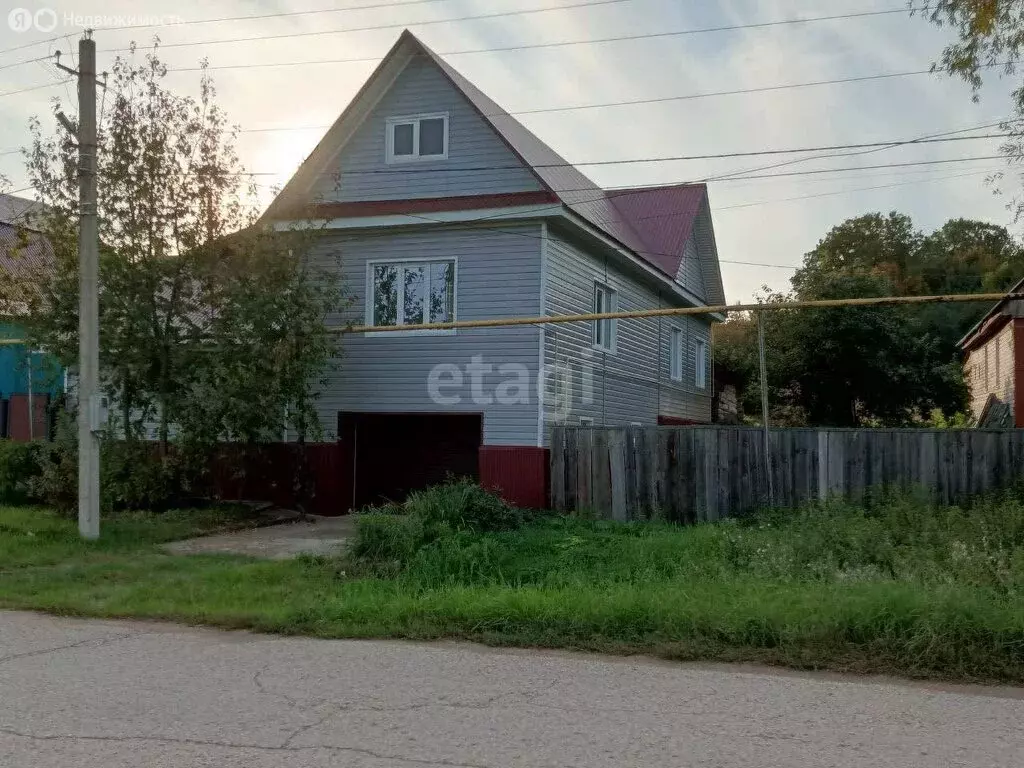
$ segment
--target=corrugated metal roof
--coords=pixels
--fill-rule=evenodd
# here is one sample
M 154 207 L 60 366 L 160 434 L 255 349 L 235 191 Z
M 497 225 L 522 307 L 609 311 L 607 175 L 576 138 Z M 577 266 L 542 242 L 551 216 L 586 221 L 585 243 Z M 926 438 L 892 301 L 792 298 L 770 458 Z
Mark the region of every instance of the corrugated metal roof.
M 54 271 L 54 255 L 47 240 L 38 233 L 0 222 L 0 272 L 15 277 L 20 277 L 41 272 L 52 275 Z
M 17 223 L 22 224 L 26 223 L 30 213 L 41 207 L 37 201 L 6 194 L 0 194 L 0 223 L 13 224 Z
M 8 195 L 0 195 L 0 278 L 12 281 L 24 281 L 46 277 L 52 277 L 55 273 L 54 255 L 51 246 L 44 236 L 26 224 L 30 219 L 30 214 L 37 209 L 38 202 Z M 0 306 L 0 313 L 21 314 L 28 305 L 15 297 L 13 305 Z

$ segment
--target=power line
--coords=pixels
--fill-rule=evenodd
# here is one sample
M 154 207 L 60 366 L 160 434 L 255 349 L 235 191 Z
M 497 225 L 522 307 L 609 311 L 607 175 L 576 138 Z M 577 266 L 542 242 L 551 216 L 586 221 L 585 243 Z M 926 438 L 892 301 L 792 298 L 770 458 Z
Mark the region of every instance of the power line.
M 161 44 L 157 46 L 138 47 L 137 50 L 166 49 L 204 45 L 202 46 L 283 39 L 318 36 L 355 32 L 395 29 L 402 29 L 412 26 L 416 27 L 439 24 L 527 15 L 622 3 L 628 0 L 588 0 L 567 5 L 466 16 L 446 19 L 420 21 L 329 30 L 318 30 L 234 38 L 228 38 Z M 134 50 L 130 47 L 104 49 L 104 52 L 124 52 Z
M 925 75 L 933 73 L 930 69 L 918 70 L 797 83 L 781 84 L 750 88 L 640 99 L 567 106 L 538 108 L 523 110 L 511 110 L 506 112 L 487 115 L 484 117 L 501 117 L 505 115 L 525 115 L 618 107 L 691 100 L 797 89 Z M 269 132 L 276 131 L 321 130 L 331 126 L 328 124 L 307 126 L 281 127 L 274 126 L 261 128 L 244 129 L 239 132 Z
M 71 79 L 69 78 L 60 81 L 36 85 L 12 91 L 0 92 L 0 97 L 10 96 L 37 90 L 62 86 L 71 81 Z
M 890 147 L 882 147 L 860 151 L 845 152 L 837 155 L 835 154 L 819 155 L 791 160 L 758 167 L 742 169 L 726 176 L 752 173 L 809 162 L 818 159 L 830 159 L 876 153 L 900 145 L 895 144 Z M 1008 123 L 1019 123 L 1021 119 L 1005 119 L 998 122 L 975 127 L 922 135 L 905 143 L 923 143 L 936 139 L 954 136 L 973 131 L 999 126 Z
M 725 211 L 742 209 L 759 206 L 821 198 L 826 197 L 849 194 L 865 191 L 872 191 L 910 185 L 945 181 L 976 176 L 989 173 L 991 171 L 985 170 L 939 177 L 916 179 L 888 184 L 837 190 L 793 197 L 761 201 L 725 206 L 715 206 L 715 213 Z
M 565 107 L 552 107 L 521 110 L 508 113 L 517 115 L 536 114 L 650 104 L 710 98 L 816 87 L 849 83 L 873 81 L 931 74 L 931 69 L 909 71 L 795 83 L 683 95 L 569 106 Z
M 874 11 L 855 12 L 797 19 L 790 19 L 666 32 L 614 36 L 596 39 L 520 45 L 443 52 L 442 55 L 457 55 L 547 48 L 722 32 L 775 27 L 785 25 L 808 24 L 826 21 L 855 19 L 906 13 L 906 8 L 901 7 Z M 323 9 L 188 20 L 167 23 L 126 25 L 115 27 L 99 27 L 97 31 L 117 31 L 161 27 L 159 28 L 229 22 L 248 21 L 322 14 L 360 11 L 441 2 L 447 0 L 406 0 L 402 2 L 379 3 L 370 5 Z M 209 69 L 231 69 L 241 67 L 268 67 L 375 61 L 380 57 L 362 57 L 358 58 L 259 64 L 214 66 Z M 319 32 L 318 35 L 353 31 L 364 31 L 443 22 L 439 21 L 425 21 L 406 24 Z M 62 35 L 1 50 L 0 55 L 62 40 Z M 173 47 L 267 39 L 260 37 L 206 41 L 160 46 Z M 20 66 L 33 60 L 26 60 L 3 65 L 0 69 Z M 191 71 L 198 68 L 173 68 L 171 71 Z M 454 19 L 446 21 L 468 20 L 482 17 L 468 17 L 468 19 Z M 129 49 L 109 49 L 117 52 Z M 602 3 L 588 3 L 595 6 Z
M 446 2 L 450 0 L 400 0 L 396 2 L 378 3 L 370 5 L 324 9 L 239 16 L 143 24 L 125 25 L 114 27 L 97 27 L 93 31 L 117 31 L 156 28 L 161 28 L 225 22 L 258 20 L 320 14 L 358 11 L 442 2 Z M 57 36 L 44 40 L 0 51 L 0 55 L 17 50 L 62 40 L 64 36 Z M 0 70 L 10 69 L 48 58 L 48 55 L 39 58 L 14 62 L 0 66 Z
M 933 73 L 930 69 L 919 70 L 797 83 L 781 84 L 751 88 L 631 100 L 626 100 L 593 104 L 528 109 L 485 115 L 485 117 L 501 117 L 505 115 L 522 115 L 574 111 L 583 110 L 693 100 L 806 88 L 924 75 Z M 279 130 L 302 130 L 323 129 L 330 126 L 325 124 L 318 126 L 288 127 L 282 128 L 273 127 L 253 129 L 244 129 L 239 132 L 263 132 Z M 0 97 L 10 95 L 40 88 L 50 87 L 50 83 L 6 93 L 0 93 Z M 604 2 L 622 2 L 626 0 L 600 0 Z
M 816 169 L 773 174 L 754 174 L 743 176 L 730 176 L 719 179 L 713 176 L 680 181 L 663 182 L 645 185 L 640 189 L 636 185 L 606 186 L 600 191 L 643 191 L 654 188 L 681 186 L 719 181 L 739 181 L 778 178 L 846 172 L 933 165 L 1001 159 L 1006 159 L 1001 154 L 968 157 L 883 164 L 849 167 Z M 239 172 L 228 175 L 249 177 L 264 176 L 282 176 L 281 172 L 258 171 L 260 172 Z M 556 188 L 558 193 L 592 191 L 593 187 Z
M 136 29 L 199 24 L 292 16 L 311 14 L 350 11 L 354 11 L 396 6 L 420 4 L 432 2 L 442 2 L 446 0 L 406 0 L 402 1 L 363 6 L 357 6 L 329 9 L 256 15 L 252 16 L 224 17 L 207 19 L 189 20 L 168 23 L 127 25 L 115 27 L 97 27 L 93 31 L 115 31 L 127 29 Z M 62 40 L 63 35 L 59 35 L 42 40 L 30 42 L 0 50 L 0 55 Z
M 51 58 L 51 56 L 48 55 L 42 56 L 31 59 L 0 65 L 0 71 L 47 60 Z
M 514 45 L 438 52 L 440 56 L 449 56 L 545 49 L 572 46 L 684 36 L 700 34 L 774 27 L 784 25 L 807 24 L 825 21 L 851 19 L 887 15 L 906 12 L 905 8 L 794 19 L 673 31 L 622 35 L 590 39 Z M 349 63 L 360 63 L 380 61 L 378 56 L 350 58 L 220 65 L 214 65 L 204 68 L 211 70 L 287 67 Z M 203 67 L 175 67 L 168 70 L 179 72 L 203 70 Z
M 450 0 L 397 0 L 392 2 L 377 3 L 369 5 L 340 7 L 299 11 L 278 12 L 272 13 L 174 21 L 170 23 L 154 24 L 139 24 L 116 27 L 99 28 L 99 31 L 109 30 L 140 29 L 159 27 L 171 27 L 242 21 L 248 21 L 334 13 L 353 12 L 386 8 L 388 9 L 406 6 L 445 2 Z
M 58 35 L 53 37 L 27 43 L 0 50 L 0 55 L 2 55 L 16 51 L 22 50 L 40 45 L 48 44 L 62 39 L 65 35 Z
M 544 163 L 531 165 L 535 168 L 554 168 L 602 166 L 663 162 L 690 161 L 778 155 L 872 147 L 893 148 L 917 144 L 925 144 L 1012 137 L 1013 134 L 1000 133 L 970 136 L 924 139 L 893 140 L 877 142 L 775 149 L 752 151 L 738 151 L 714 154 L 658 156 L 623 159 L 557 163 Z M 431 174 L 522 169 L 522 165 L 507 165 L 480 165 L 437 168 L 386 169 L 353 170 L 343 172 L 343 175 Z
M 831 169 L 820 169 L 797 171 L 773 174 L 750 175 L 734 178 L 738 180 L 791 177 L 796 176 L 815 175 L 823 173 L 869 170 L 888 168 L 935 165 L 985 160 L 1006 159 L 1001 155 L 989 155 L 972 157 L 884 164 Z M 730 178 L 716 179 L 710 176 L 705 182 L 718 181 L 730 181 L 734 179 Z

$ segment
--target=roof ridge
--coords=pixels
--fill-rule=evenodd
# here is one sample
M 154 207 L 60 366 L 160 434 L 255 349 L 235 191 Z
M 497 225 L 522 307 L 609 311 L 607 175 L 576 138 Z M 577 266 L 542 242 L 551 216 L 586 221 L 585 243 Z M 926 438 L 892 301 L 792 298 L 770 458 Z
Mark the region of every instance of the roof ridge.
M 682 182 L 677 183 L 658 185 L 645 185 L 633 187 L 618 187 L 614 189 L 606 189 L 605 192 L 609 195 L 614 197 L 623 194 L 630 194 L 640 192 L 670 190 L 697 188 L 707 189 L 707 182 Z

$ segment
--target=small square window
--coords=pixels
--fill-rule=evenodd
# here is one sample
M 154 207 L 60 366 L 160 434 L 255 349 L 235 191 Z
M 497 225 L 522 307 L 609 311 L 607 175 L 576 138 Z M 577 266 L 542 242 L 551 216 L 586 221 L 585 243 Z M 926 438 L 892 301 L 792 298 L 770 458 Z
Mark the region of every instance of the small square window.
M 609 352 L 614 352 L 616 348 L 617 320 L 613 319 L 606 319 L 593 321 L 593 346 L 598 349 Z M 617 311 L 617 294 L 614 290 L 603 284 L 595 282 L 594 297 L 594 313 L 611 313 Z
M 386 162 L 390 164 L 423 160 L 442 160 L 447 158 L 448 146 L 448 113 L 435 114 L 388 118 L 386 122 Z

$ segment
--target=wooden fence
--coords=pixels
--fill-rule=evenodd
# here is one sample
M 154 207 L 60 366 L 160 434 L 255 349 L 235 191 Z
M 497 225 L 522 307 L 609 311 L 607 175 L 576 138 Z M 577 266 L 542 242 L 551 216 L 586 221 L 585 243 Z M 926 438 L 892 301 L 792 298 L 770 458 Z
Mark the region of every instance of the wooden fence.
M 828 429 L 771 429 L 769 435 L 770 481 L 764 457 L 764 432 L 757 427 L 612 428 L 557 427 L 553 430 L 551 456 L 551 504 L 560 511 L 585 510 L 606 518 L 626 521 L 657 516 L 684 523 L 715 520 L 769 505 L 787 508 L 835 495 L 861 502 L 870 489 L 921 488 L 939 503 L 956 503 L 983 492 L 1005 486 L 1024 476 L 1024 430 Z

